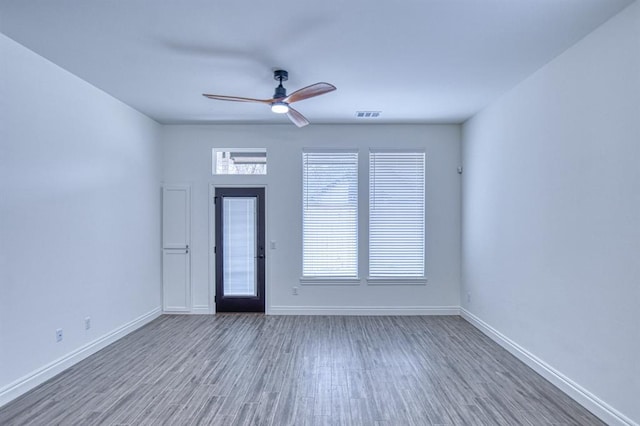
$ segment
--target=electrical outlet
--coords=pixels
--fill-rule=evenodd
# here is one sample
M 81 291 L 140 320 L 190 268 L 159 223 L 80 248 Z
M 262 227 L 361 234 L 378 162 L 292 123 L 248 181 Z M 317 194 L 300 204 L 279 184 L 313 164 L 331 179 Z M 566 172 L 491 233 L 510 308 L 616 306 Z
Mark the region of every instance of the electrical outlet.
M 469 291 L 467 294 L 466 300 L 467 298 L 467 303 L 470 303 L 471 301 L 471 294 Z
M 61 342 L 63 339 L 63 330 L 61 329 L 56 329 L 56 342 Z
M 91 318 L 89 317 L 84 318 L 85 330 L 89 330 L 91 327 Z
M 298 295 L 298 287 L 294 286 L 292 289 L 292 294 L 294 295 Z
M 276 241 L 272 240 L 271 242 L 270 240 L 270 249 L 275 250 L 276 248 Z

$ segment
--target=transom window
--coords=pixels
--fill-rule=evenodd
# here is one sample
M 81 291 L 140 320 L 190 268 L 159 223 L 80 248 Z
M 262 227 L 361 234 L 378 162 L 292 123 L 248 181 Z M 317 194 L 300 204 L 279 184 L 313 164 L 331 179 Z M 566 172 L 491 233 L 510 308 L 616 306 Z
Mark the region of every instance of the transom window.
M 267 173 L 267 157 L 266 148 L 213 148 L 213 174 L 232 175 L 262 175 Z

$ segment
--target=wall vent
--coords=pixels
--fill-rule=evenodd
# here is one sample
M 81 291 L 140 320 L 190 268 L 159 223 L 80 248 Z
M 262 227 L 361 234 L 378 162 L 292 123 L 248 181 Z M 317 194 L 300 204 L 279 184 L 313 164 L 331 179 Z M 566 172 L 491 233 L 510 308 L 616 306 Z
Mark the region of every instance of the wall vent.
M 359 118 L 377 118 L 381 115 L 381 111 L 356 111 L 356 117 Z

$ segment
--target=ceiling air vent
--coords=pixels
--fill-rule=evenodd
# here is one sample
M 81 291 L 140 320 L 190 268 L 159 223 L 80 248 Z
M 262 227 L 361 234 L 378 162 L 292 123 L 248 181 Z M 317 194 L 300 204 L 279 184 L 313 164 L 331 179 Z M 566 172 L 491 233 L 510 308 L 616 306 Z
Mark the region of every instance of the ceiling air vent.
M 356 117 L 359 118 L 377 118 L 381 115 L 381 111 L 356 111 Z

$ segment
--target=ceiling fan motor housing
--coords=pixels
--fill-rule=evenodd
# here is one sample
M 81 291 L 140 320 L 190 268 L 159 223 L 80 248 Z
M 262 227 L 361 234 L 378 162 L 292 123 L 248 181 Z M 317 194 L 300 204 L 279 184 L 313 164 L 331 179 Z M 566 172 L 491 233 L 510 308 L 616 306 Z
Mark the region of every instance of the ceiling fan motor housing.
M 280 84 L 277 88 L 276 86 L 275 92 L 273 98 L 276 99 L 285 98 L 286 96 L 286 89 Z

